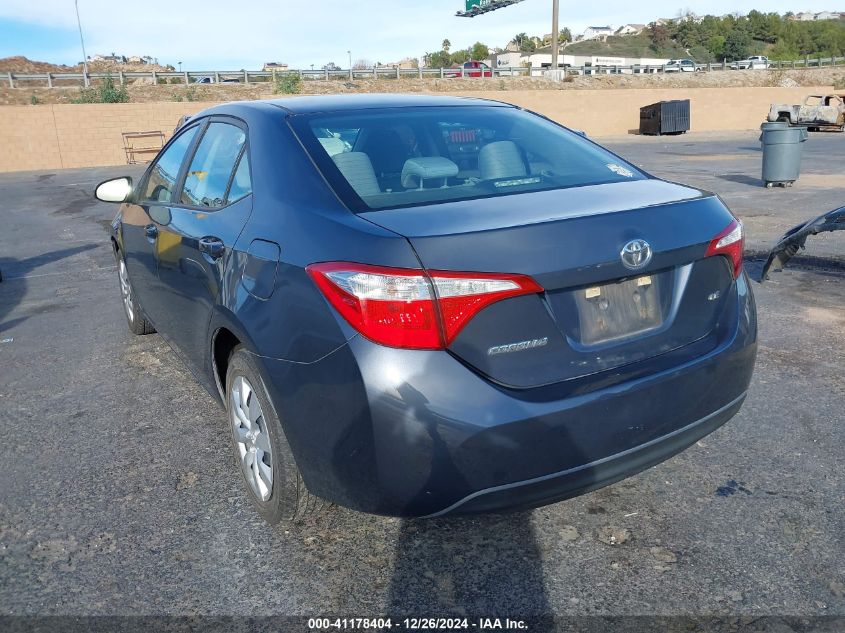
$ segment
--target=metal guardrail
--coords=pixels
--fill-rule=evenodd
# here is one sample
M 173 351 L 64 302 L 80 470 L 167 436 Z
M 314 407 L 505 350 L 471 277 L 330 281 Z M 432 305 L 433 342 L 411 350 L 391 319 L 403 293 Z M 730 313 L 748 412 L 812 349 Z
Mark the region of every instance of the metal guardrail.
M 491 68 L 482 72 L 477 69 L 451 68 L 422 68 L 377 67 L 364 69 L 259 71 L 127 71 L 88 73 L 89 82 L 110 77 L 122 85 L 133 83 L 139 79 L 151 80 L 153 84 L 178 84 L 241 83 L 246 84 L 268 82 L 286 75 L 297 75 L 303 80 L 350 80 L 369 78 L 398 79 L 402 77 L 432 78 L 479 77 L 486 79 L 515 76 L 539 76 L 550 69 L 524 66 Z M 560 68 L 559 72 L 564 75 L 680 73 L 677 69 L 667 69 L 667 65 L 612 65 L 590 66 L 585 65 Z M 85 75 L 81 73 L 7 73 L 0 73 L 0 81 L 12 88 L 18 87 L 14 82 L 44 82 L 47 87 L 55 87 L 57 82 L 85 82 Z M 819 68 L 845 64 L 845 57 L 828 57 L 786 61 L 770 61 L 768 70 Z M 696 71 L 708 72 L 730 70 L 731 63 L 696 64 Z

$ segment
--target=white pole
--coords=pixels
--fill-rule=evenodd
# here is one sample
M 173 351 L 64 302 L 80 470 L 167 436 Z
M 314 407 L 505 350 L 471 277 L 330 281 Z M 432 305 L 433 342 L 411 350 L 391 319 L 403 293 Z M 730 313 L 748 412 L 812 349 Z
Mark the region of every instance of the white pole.
M 74 0 L 77 18 L 80 37 L 81 44 L 83 55 L 83 66 L 84 84 L 87 88 L 89 85 L 87 58 L 86 52 L 85 50 L 83 34 L 81 24 L 78 7 L 78 0 Z
M 553 0 L 552 19 L 551 56 L 551 67 L 554 72 L 553 77 L 557 77 L 556 73 L 558 66 L 559 15 L 559 0 Z

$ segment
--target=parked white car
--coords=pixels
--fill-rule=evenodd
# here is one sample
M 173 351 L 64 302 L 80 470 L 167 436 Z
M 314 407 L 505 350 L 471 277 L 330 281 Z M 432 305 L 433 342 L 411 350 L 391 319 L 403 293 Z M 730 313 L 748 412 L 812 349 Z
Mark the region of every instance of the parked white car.
M 663 69 L 665 73 L 676 72 L 696 72 L 701 70 L 692 59 L 672 59 L 666 64 L 665 64 Z
M 730 64 L 730 68 L 735 70 L 760 69 L 768 69 L 771 65 L 767 56 L 751 56 L 747 59 L 734 62 Z

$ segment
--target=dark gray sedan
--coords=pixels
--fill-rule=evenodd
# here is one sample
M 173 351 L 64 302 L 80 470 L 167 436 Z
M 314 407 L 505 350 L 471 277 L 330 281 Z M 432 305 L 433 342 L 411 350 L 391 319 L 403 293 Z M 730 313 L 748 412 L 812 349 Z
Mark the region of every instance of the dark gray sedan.
M 714 194 L 655 178 L 578 134 L 523 109 L 485 100 L 415 96 L 362 95 L 223 104 L 199 113 L 182 125 L 137 183 L 121 178 L 99 185 L 98 198 L 122 203 L 111 229 L 122 297 L 130 329 L 138 335 L 159 331 L 211 393 L 225 404 L 235 457 L 250 496 L 265 518 L 272 523 L 310 510 L 316 497 L 371 513 L 421 516 L 492 511 L 551 503 L 612 483 L 666 459 L 722 425 L 738 411 L 747 393 L 756 352 L 756 311 L 742 261 L 743 227 Z

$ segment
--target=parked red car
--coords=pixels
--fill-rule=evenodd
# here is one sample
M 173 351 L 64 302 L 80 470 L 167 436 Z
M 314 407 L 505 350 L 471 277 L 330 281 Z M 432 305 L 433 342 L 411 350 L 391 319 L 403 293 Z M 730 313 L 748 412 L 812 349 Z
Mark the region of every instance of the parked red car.
M 456 68 L 452 68 L 444 70 L 444 76 L 452 78 L 457 77 L 493 77 L 492 70 L 486 63 L 479 61 L 472 60 L 467 62 Z

